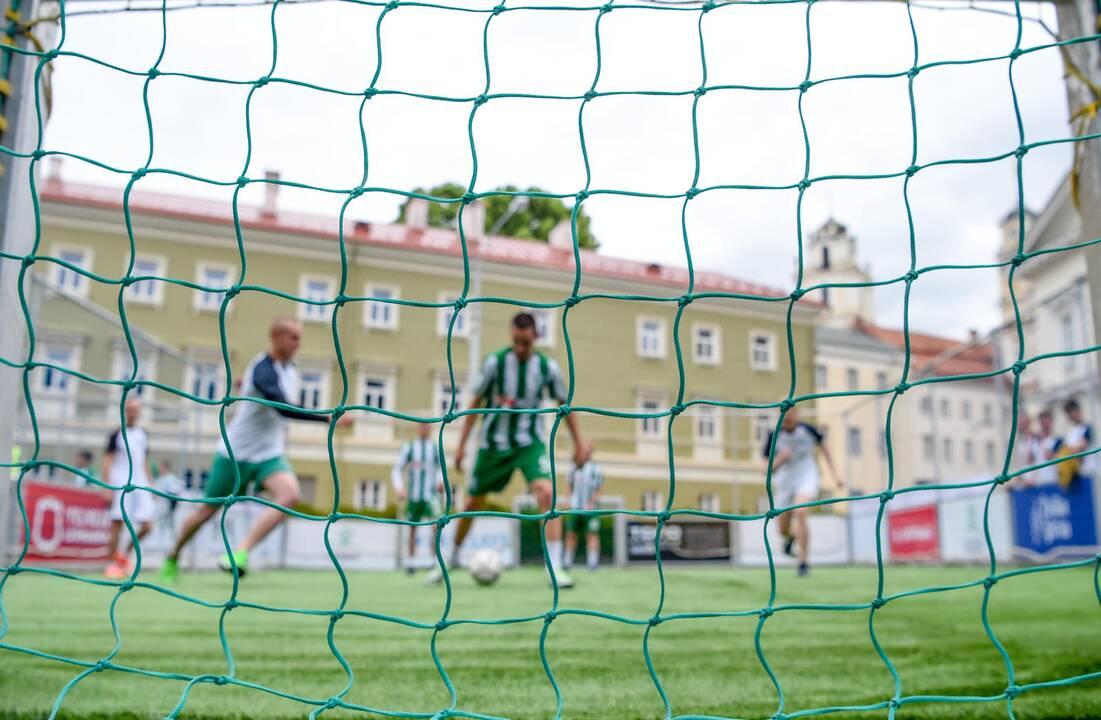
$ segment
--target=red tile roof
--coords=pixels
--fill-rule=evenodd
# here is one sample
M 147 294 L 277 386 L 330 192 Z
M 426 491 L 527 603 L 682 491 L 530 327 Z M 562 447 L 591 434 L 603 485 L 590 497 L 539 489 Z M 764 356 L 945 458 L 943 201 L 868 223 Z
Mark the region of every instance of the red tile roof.
M 949 338 L 910 331 L 909 336 L 913 371 L 921 375 L 947 376 L 991 372 L 994 368 L 992 343 L 988 342 L 961 341 Z M 866 323 L 859 323 L 858 328 L 867 334 L 900 349 L 904 348 L 904 335 L 902 330 L 886 328 Z
M 345 241 L 379 247 L 388 247 L 461 257 L 462 251 L 457 232 L 438 228 L 415 228 L 400 224 L 376 224 L 359 222 L 345 218 L 344 229 Z M 572 250 L 552 247 L 547 243 L 490 235 L 470 251 L 472 257 L 502 263 L 573 272 L 575 267 Z M 132 191 L 128 205 L 133 213 L 226 225 L 233 225 L 232 205 L 221 201 L 144 191 Z M 586 275 L 673 287 L 679 290 L 687 289 L 688 275 L 687 269 L 606 256 L 593 251 L 581 250 L 582 271 Z M 259 206 L 239 204 L 238 213 L 242 228 L 333 239 L 339 238 L 338 218 L 332 216 L 279 210 L 275 213 L 265 213 Z M 121 188 L 83 184 L 48 179 L 39 184 L 39 198 L 48 202 L 121 211 L 124 196 Z M 769 297 L 785 297 L 785 291 L 749 282 L 720 273 L 696 270 L 694 291 L 736 293 Z M 802 299 L 799 303 L 818 309 L 820 303 Z

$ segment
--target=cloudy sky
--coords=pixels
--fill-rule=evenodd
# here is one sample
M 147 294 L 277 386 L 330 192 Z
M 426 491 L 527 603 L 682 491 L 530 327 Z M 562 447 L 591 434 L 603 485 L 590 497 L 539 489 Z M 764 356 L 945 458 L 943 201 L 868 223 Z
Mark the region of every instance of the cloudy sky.
M 277 53 L 273 53 L 270 7 L 190 9 L 167 13 L 167 41 L 159 69 L 244 82 L 268 74 L 275 56 L 274 75 L 352 93 L 374 87 L 460 99 L 478 96 L 487 86 L 482 50 L 487 14 L 400 6 L 381 21 L 381 69 L 376 61 L 379 8 L 335 2 L 280 6 L 276 11 Z M 287 180 L 328 187 L 352 187 L 360 181 L 364 163 L 360 142 L 360 99 L 272 82 L 254 93 L 251 110 L 252 153 L 246 168 L 245 86 L 158 76 L 148 90 L 154 136 L 152 165 L 224 181 L 274 168 Z M 693 186 L 692 96 L 624 95 L 593 99 L 582 119 L 592 174 L 590 188 L 677 194 Z M 913 142 L 906 78 L 841 80 L 811 87 L 804 99 L 811 177 L 899 172 L 910 165 Z M 805 153 L 797 108 L 798 91 L 711 90 L 698 106 L 700 164 L 697 185 L 786 185 L 802 179 Z M 577 119 L 581 100 L 504 98 L 480 106 L 473 122 L 479 192 L 511 183 L 572 194 L 586 186 Z M 690 202 L 686 224 L 696 266 L 790 289 L 797 238 L 795 190 L 721 190 L 701 194 Z M 1013 158 L 995 163 L 945 166 L 923 170 L 910 183 L 919 265 L 992 262 L 1000 241 L 998 222 L 1017 202 Z M 406 190 L 446 181 L 470 182 L 473 164 L 467 129 L 471 104 L 381 94 L 368 101 L 362 119 L 368 142 L 368 184 Z M 917 163 L 1000 154 L 1018 146 L 1007 61 L 929 68 L 915 78 Z M 595 11 L 517 10 L 494 16 L 488 26 L 489 93 L 582 95 L 593 85 L 597 69 Z M 143 79 L 73 57 L 56 60 L 54 114 L 47 129 L 46 149 L 79 153 L 116 167 L 140 168 L 150 151 L 142 102 Z M 805 4 L 745 4 L 716 8 L 701 21 L 708 85 L 796 86 L 808 71 Z M 696 12 L 619 8 L 602 17 L 599 91 L 691 91 L 703 81 Z M 914 64 L 914 47 L 904 4 L 821 2 L 810 10 L 810 79 L 903 72 Z M 909 269 L 908 233 L 901 180 L 821 180 L 806 191 L 803 232 L 834 216 L 858 236 L 860 257 L 877 280 Z M 684 265 L 679 201 L 597 195 L 584 203 L 605 254 Z M 960 336 L 998 322 L 996 271 L 932 272 L 915 283 L 911 318 L 917 329 Z M 919 64 L 1005 55 L 1015 47 L 1016 20 L 971 10 L 914 9 Z M 70 16 L 64 47 L 140 73 L 154 65 L 162 43 L 159 12 Z M 1058 51 L 1046 50 L 1021 56 L 1013 72 L 1028 142 L 1069 134 Z M 1028 153 L 1023 167 L 1027 206 L 1040 209 L 1070 166 L 1070 147 L 1062 144 Z M 400 198 L 373 192 L 354 201 L 353 216 L 377 223 L 395 219 Z M 154 175 L 140 181 L 143 188 L 228 199 L 228 192 L 203 183 Z M 334 214 L 342 198 L 325 193 L 283 190 L 283 206 Z M 885 325 L 901 325 L 901 285 L 877 291 L 877 319 Z M 68 159 L 63 170 L 65 179 L 120 185 L 123 177 Z M 1025 22 L 1022 48 L 1052 41 L 1036 23 Z M 1049 7 L 1024 4 L 1024 14 L 1054 21 Z M 103 5 L 71 2 L 69 11 L 87 12 Z M 469 0 L 463 8 L 493 7 L 497 1 Z

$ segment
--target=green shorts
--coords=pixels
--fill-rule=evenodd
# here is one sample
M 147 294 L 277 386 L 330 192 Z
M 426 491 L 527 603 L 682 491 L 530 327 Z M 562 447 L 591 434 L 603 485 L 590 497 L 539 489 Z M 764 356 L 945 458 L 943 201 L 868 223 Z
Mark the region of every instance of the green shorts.
M 595 534 L 600 532 L 600 518 L 596 516 L 563 515 L 563 518 L 566 532 L 572 532 L 578 534 Z
M 405 519 L 411 522 L 419 522 L 428 517 L 434 517 L 436 514 L 433 507 L 433 503 L 429 501 L 409 501 L 406 506 Z
M 473 496 L 481 496 L 493 492 L 499 492 L 507 486 L 515 470 L 520 469 L 528 485 L 539 479 L 550 479 L 550 464 L 544 444 L 536 442 L 528 446 L 506 450 L 479 449 L 467 491 Z
M 241 482 L 238 494 L 243 495 L 262 489 L 267 478 L 279 472 L 294 472 L 286 457 L 279 456 L 260 462 L 237 462 L 236 466 L 240 474 Z M 234 470 L 234 463 L 220 454 L 216 454 L 204 491 L 205 498 L 220 498 L 229 496 L 233 492 L 236 480 Z

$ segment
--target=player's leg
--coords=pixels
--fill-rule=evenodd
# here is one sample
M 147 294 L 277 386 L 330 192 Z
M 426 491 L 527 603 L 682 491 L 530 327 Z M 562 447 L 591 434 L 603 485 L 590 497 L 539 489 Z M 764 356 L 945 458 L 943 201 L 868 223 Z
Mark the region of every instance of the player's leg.
M 783 508 L 792 505 L 795 501 L 794 489 L 787 473 L 774 473 L 773 478 L 773 501 L 776 508 Z M 792 557 L 795 553 L 795 544 L 796 540 L 793 529 L 793 513 L 789 511 L 782 514 L 778 517 L 778 527 L 783 543 L 783 552 Z
M 261 485 L 271 496 L 272 501 L 283 508 L 293 507 L 301 500 L 300 485 L 295 474 L 288 470 L 280 470 L 260 479 Z M 249 552 L 289 516 L 278 508 L 265 507 L 240 545 L 239 550 Z
M 162 581 L 172 583 L 178 575 L 178 561 L 179 555 L 201 527 L 215 515 L 221 506 L 219 502 L 206 502 L 197 505 L 186 517 L 180 527 L 174 546 L 165 559 L 160 575 Z M 204 490 L 204 497 L 210 501 L 219 500 L 232 494 L 237 483 L 237 475 L 239 470 L 235 464 L 226 457 L 216 454 Z M 242 477 L 242 488 L 246 484 Z
M 126 564 L 126 555 L 119 551 L 119 538 L 124 524 L 121 519 L 112 519 L 110 525 L 108 547 L 110 560 L 104 569 L 104 575 L 109 578 L 114 579 L 121 579 L 127 575 Z
M 457 524 L 454 543 L 449 554 L 445 556 L 444 561 L 448 569 L 457 567 L 460 548 L 468 535 L 474 518 L 467 515 L 460 517 Z M 467 499 L 463 508 L 463 512 L 476 512 L 484 509 L 486 505 L 486 494 L 473 494 L 477 487 L 476 483 L 472 481 Z M 425 584 L 435 584 L 443 581 L 443 573 L 438 564 L 429 572 L 425 579 Z M 438 535 L 434 534 L 434 542 Z
M 412 563 L 416 548 L 416 543 L 417 525 L 410 525 L 408 528 L 408 538 L 407 551 L 405 561 L 405 568 L 408 574 L 412 574 L 414 570 Z
M 599 567 L 600 553 L 600 522 L 598 518 L 592 516 L 589 520 L 587 538 L 587 547 L 586 564 L 589 570 L 595 570 Z
M 792 531 L 796 542 L 797 558 L 799 565 L 799 574 L 803 575 L 808 572 L 809 540 L 809 527 L 807 521 L 807 513 L 806 508 L 799 508 L 787 513 L 793 516 L 792 521 Z
M 550 472 L 550 463 L 544 446 L 538 442 L 518 451 L 518 465 L 528 483 L 537 503 L 540 512 L 545 513 L 551 510 L 554 497 L 554 482 Z M 562 540 L 562 518 L 558 517 L 546 522 L 546 545 L 551 567 L 559 587 L 568 588 L 573 586 L 573 580 L 562 568 L 563 545 Z
M 794 512 L 793 523 L 797 538 L 798 548 L 799 575 L 806 575 L 809 571 L 809 551 L 810 541 L 808 511 L 807 507 L 799 507 Z M 803 505 L 815 501 L 819 494 L 819 477 L 816 467 L 811 467 L 799 477 L 794 490 L 794 504 Z

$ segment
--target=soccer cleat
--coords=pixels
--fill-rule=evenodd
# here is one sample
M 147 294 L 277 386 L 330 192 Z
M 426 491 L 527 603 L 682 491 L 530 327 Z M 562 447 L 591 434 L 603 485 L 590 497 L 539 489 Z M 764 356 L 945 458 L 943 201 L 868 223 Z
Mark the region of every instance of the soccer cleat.
M 794 549 L 793 549 L 795 538 L 791 535 L 785 537 L 783 548 L 784 553 L 789 556 L 794 556 Z
M 239 577 L 244 577 L 248 571 L 248 566 L 249 554 L 247 550 L 242 549 L 233 551 L 232 555 L 233 561 L 236 564 Z M 219 567 L 226 572 L 232 572 L 232 567 L 229 554 L 223 554 L 219 560 Z
M 433 585 L 441 583 L 443 580 L 443 574 L 439 566 L 437 564 L 427 575 L 424 581 L 424 585 Z
M 806 563 L 802 563 L 798 566 L 797 575 L 800 577 L 804 577 L 809 576 L 810 573 L 808 565 Z
M 554 574 L 557 584 L 560 589 L 569 589 L 574 587 L 574 580 L 562 569 L 560 568 L 555 570 Z
M 408 566 L 404 569 L 406 574 L 411 576 L 415 574 L 415 570 L 412 566 Z
M 128 574 L 124 566 L 116 561 L 109 564 L 104 570 L 104 574 L 107 578 L 116 580 L 125 578 Z
M 166 557 L 160 571 L 159 578 L 163 584 L 174 584 L 178 577 L 178 564 L 176 559 Z

